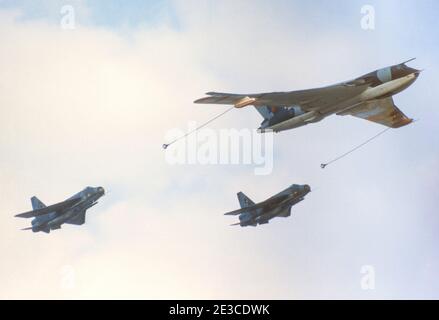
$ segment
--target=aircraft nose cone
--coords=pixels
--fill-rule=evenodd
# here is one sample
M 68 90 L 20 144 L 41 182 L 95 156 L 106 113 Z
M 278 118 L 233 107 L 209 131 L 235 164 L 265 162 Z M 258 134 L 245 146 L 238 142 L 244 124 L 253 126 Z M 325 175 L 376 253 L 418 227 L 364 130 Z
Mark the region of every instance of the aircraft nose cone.
M 311 192 L 311 189 L 309 185 L 304 185 L 304 188 L 305 192 Z
M 418 77 L 421 71 L 417 69 L 409 67 L 405 65 L 400 65 L 392 67 L 392 78 L 395 79 L 401 78 L 412 74 L 415 75 L 416 79 Z

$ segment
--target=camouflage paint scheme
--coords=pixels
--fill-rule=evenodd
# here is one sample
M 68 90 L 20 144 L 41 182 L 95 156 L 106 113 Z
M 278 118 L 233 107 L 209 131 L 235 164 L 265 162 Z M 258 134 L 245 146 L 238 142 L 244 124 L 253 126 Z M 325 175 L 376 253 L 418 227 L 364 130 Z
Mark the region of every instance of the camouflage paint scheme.
M 404 90 L 416 81 L 421 71 L 409 67 L 405 64 L 413 59 L 402 63 L 374 71 L 352 80 L 326 87 L 299 91 L 252 94 L 234 94 L 211 92 L 207 93 L 208 96 L 194 101 L 199 104 L 222 104 L 233 105 L 237 108 L 253 105 L 264 119 L 259 129 L 260 133 L 270 130 L 277 132 L 295 128 L 319 121 L 333 114 L 342 115 L 350 115 L 378 123 L 393 128 L 398 128 L 406 125 L 414 121 L 409 118 L 394 104 L 392 96 Z

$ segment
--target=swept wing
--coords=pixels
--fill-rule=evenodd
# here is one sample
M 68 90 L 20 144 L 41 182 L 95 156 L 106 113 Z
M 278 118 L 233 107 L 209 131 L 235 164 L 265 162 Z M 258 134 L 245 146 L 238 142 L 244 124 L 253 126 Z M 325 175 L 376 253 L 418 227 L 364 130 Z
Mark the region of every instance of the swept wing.
M 81 198 L 72 198 L 74 199 L 69 199 L 65 201 L 49 206 L 39 209 L 19 214 L 15 215 L 15 217 L 26 218 L 30 218 L 39 216 L 47 214 L 53 212 L 59 211 L 74 205 L 81 201 Z

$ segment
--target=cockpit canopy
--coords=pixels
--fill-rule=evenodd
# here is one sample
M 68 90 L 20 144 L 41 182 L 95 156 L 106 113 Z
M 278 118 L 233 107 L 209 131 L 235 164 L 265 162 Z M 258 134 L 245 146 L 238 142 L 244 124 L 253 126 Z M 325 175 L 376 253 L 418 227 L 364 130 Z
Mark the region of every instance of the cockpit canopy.
M 415 69 L 410 67 L 405 64 L 407 62 L 389 67 L 383 68 L 372 72 L 362 76 L 354 80 L 354 82 L 361 83 L 369 83 L 370 87 L 375 87 L 384 83 L 397 79 L 404 77 L 411 74 L 419 74 L 420 70 Z

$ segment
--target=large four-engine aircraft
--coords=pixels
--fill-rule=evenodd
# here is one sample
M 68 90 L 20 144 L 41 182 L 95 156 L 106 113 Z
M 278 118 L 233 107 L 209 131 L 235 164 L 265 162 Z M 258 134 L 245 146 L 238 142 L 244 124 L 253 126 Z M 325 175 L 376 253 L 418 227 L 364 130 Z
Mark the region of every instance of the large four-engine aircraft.
M 101 187 L 87 187 L 87 188 L 64 201 L 53 205 L 47 206 L 45 205 L 35 196 L 30 199 L 34 210 L 16 215 L 16 217 L 25 218 L 35 218 L 31 221 L 32 226 L 22 230 L 31 230 L 34 232 L 42 231 L 48 233 L 52 230 L 60 229 L 62 224 L 66 223 L 76 225 L 81 225 L 85 223 L 86 210 L 99 203 L 96 201 L 105 194 L 105 190 Z
M 213 92 L 206 93 L 209 96 L 194 101 L 199 104 L 218 104 L 233 105 L 237 108 L 253 105 L 264 119 L 259 129 L 260 133 L 269 130 L 277 132 L 295 128 L 319 121 L 333 114 L 342 115 L 350 115 L 378 123 L 393 128 L 399 128 L 412 122 L 394 103 L 392 96 L 402 91 L 415 82 L 421 71 L 405 65 L 413 59 L 400 64 L 384 68 L 367 74 L 353 80 L 325 87 L 313 89 L 287 92 L 278 92 L 254 94 L 233 94 Z
M 225 215 L 239 215 L 240 222 L 232 225 L 240 225 L 241 227 L 250 226 L 256 226 L 262 224 L 267 224 L 272 219 L 276 217 L 289 217 L 291 214 L 291 207 L 304 200 L 304 198 L 311 190 L 310 185 L 300 185 L 294 184 L 286 189 L 266 200 L 257 204 L 256 204 L 241 191 L 237 194 L 241 209 L 240 209 L 226 213 Z

